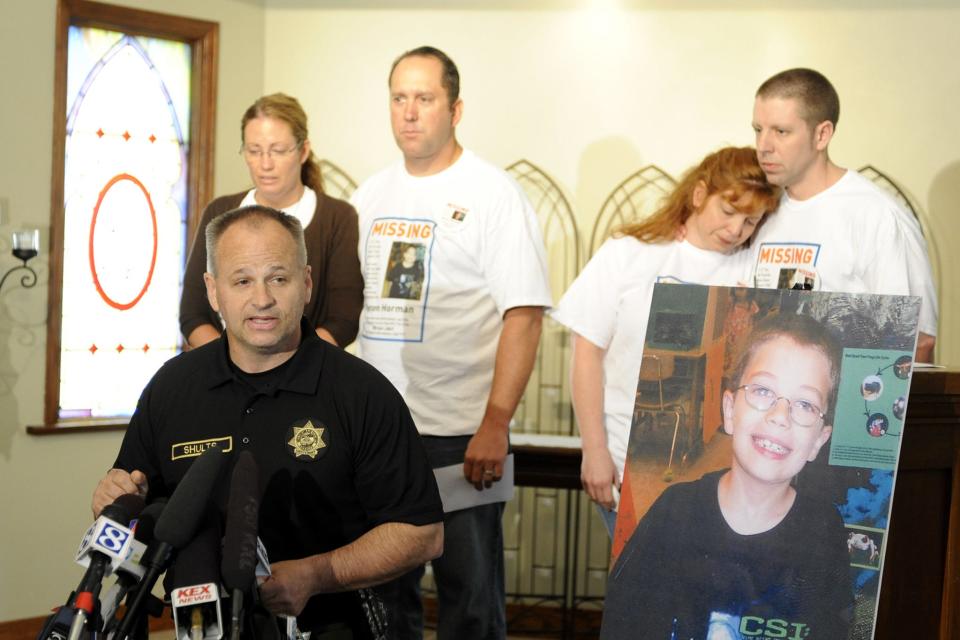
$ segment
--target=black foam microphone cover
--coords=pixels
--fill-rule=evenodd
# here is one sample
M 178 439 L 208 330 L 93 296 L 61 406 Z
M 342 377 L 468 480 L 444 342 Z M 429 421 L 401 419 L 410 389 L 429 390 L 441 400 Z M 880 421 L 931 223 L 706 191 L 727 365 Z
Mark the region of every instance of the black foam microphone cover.
M 181 549 L 193 538 L 207 508 L 208 502 L 224 463 L 226 457 L 219 449 L 211 448 L 203 452 L 194 462 L 187 471 L 169 499 L 166 507 L 160 515 L 155 526 L 154 535 L 156 539 L 169 544 L 176 549 Z
M 203 452 L 193 463 L 184 475 L 157 519 L 154 531 L 154 539 L 145 552 L 141 562 L 147 568 L 144 576 L 127 607 L 126 613 L 114 636 L 117 640 L 124 640 L 129 637 L 141 619 L 150 598 L 150 592 L 159 576 L 169 565 L 175 550 L 182 549 L 195 535 L 204 515 L 208 509 L 209 497 L 212 493 L 226 457 L 219 449 L 211 448 Z
M 171 589 L 207 583 L 220 583 L 219 569 L 221 557 L 221 534 L 220 520 L 215 510 L 210 510 L 205 515 L 197 535 L 183 548 L 178 552 L 172 568 L 168 571 Z
M 240 453 L 232 473 L 223 546 L 221 573 L 225 584 L 229 589 L 247 591 L 254 586 L 257 561 L 257 544 L 259 505 L 260 496 L 258 467 L 250 451 Z
M 174 564 L 167 574 L 165 585 L 169 591 L 178 637 L 188 635 L 192 638 L 219 639 L 224 635 L 220 607 L 220 579 L 219 572 L 221 549 L 221 530 L 219 513 L 214 509 L 210 509 L 206 513 L 202 524 L 196 536 L 178 553 Z
M 135 531 L 135 538 L 144 544 L 148 544 L 153 540 L 156 523 L 158 519 L 165 507 L 167 502 L 166 498 L 160 498 L 146 506 L 140 514 L 137 520 L 137 525 Z
M 112 503 L 108 505 L 102 510 L 100 515 L 108 518 L 119 524 L 126 526 L 129 524 L 130 520 L 138 516 L 143 510 L 145 506 L 145 502 L 143 498 L 136 494 L 125 494 L 120 496 Z

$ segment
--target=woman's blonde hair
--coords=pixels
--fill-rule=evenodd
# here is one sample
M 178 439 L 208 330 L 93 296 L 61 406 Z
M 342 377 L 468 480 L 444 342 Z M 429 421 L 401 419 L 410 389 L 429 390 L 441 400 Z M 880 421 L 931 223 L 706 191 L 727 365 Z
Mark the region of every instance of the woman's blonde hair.
M 251 120 L 262 117 L 269 117 L 282 121 L 289 125 L 298 147 L 302 146 L 309 136 L 307 126 L 307 116 L 297 99 L 282 93 L 275 93 L 258 98 L 245 112 L 241 120 L 241 140 L 243 140 L 245 127 Z M 312 189 L 318 194 L 323 193 L 322 175 L 318 160 L 311 149 L 309 156 L 301 166 L 301 182 Z
M 697 210 L 693 203 L 695 189 L 702 183 L 706 189 L 706 197 L 719 193 L 726 202 L 737 202 L 747 194 L 751 195 L 751 211 L 758 213 L 770 213 L 777 208 L 781 193 L 780 188 L 768 182 L 757 160 L 755 148 L 750 147 L 726 147 L 707 155 L 699 165 L 686 173 L 661 207 L 652 215 L 641 221 L 625 224 L 614 232 L 614 236 L 632 236 L 641 241 L 649 243 L 667 242 L 676 239 L 678 231 Z

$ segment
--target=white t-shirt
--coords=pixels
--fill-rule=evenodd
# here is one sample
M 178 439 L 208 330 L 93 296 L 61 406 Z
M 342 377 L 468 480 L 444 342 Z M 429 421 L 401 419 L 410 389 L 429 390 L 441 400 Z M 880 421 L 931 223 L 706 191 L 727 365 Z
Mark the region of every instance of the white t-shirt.
M 777 212 L 767 218 L 753 242 L 753 283 L 761 288 L 791 288 L 796 284 L 808 284 L 815 290 L 855 293 L 923 296 L 919 330 L 932 335 L 937 333 L 937 300 L 925 244 L 918 226 L 893 198 L 860 174 L 848 170 L 841 179 L 824 191 L 804 201 L 793 200 L 784 194 Z
M 310 224 L 315 213 L 317 205 L 317 197 L 315 192 L 309 187 L 304 184 L 304 192 L 299 201 L 289 206 L 282 209 L 283 212 L 297 218 L 304 229 Z M 244 207 L 258 204 L 255 198 L 256 189 L 251 189 L 244 197 L 239 206 Z
M 545 252 L 535 213 L 518 184 L 501 170 L 465 150 L 454 164 L 438 174 L 424 177 L 409 176 L 401 161 L 369 178 L 350 199 L 358 211 L 360 228 L 359 253 L 365 282 L 363 310 L 358 341 L 360 355 L 387 376 L 405 398 L 421 434 L 447 436 L 474 434 L 482 419 L 490 391 L 503 314 L 514 306 L 551 306 Z
M 592 343 L 606 350 L 603 362 L 604 418 L 608 447 L 621 478 L 624 466 L 654 284 L 658 282 L 736 286 L 749 264 L 749 251 L 739 251 L 731 255 L 700 249 L 685 241 L 653 244 L 644 243 L 630 236 L 607 240 L 580 273 L 551 314 L 553 318 Z

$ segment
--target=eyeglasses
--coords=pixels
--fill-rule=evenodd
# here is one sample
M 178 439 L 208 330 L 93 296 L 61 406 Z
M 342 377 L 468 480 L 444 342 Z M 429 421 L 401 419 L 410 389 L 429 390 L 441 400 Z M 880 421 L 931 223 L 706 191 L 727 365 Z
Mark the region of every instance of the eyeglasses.
M 290 147 L 281 148 L 279 147 L 272 147 L 265 151 L 257 147 L 253 147 L 241 146 L 240 153 L 249 161 L 260 159 L 265 155 L 272 160 L 284 157 L 300 149 L 301 145 L 298 143 Z
M 769 411 L 779 400 L 783 399 L 787 401 L 789 417 L 796 425 L 804 427 L 811 427 L 824 418 L 824 414 L 819 406 L 807 400 L 792 400 L 784 396 L 778 396 L 776 392 L 769 388 L 760 384 L 753 383 L 740 386 L 735 391 L 745 390 L 744 396 L 747 403 L 753 408 L 759 411 Z

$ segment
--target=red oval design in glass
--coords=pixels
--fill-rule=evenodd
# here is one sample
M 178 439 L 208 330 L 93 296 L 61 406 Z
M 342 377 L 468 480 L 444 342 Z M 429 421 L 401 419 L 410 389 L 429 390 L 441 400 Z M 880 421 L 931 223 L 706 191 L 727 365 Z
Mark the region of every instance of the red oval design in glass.
M 156 213 L 148 191 L 138 179 L 128 174 L 118 174 L 111 179 L 100 192 L 94 209 L 90 227 L 88 256 L 91 272 L 95 288 L 103 300 L 110 306 L 119 310 L 128 310 L 137 304 L 149 288 L 153 273 L 156 265 L 158 241 L 157 222 Z M 110 297 L 104 290 L 99 278 L 97 270 L 94 243 L 97 221 L 101 206 L 108 192 L 118 183 L 125 180 L 131 182 L 140 189 L 147 204 L 151 219 L 152 231 L 152 250 L 148 272 L 143 285 L 138 294 L 128 302 L 119 302 Z

